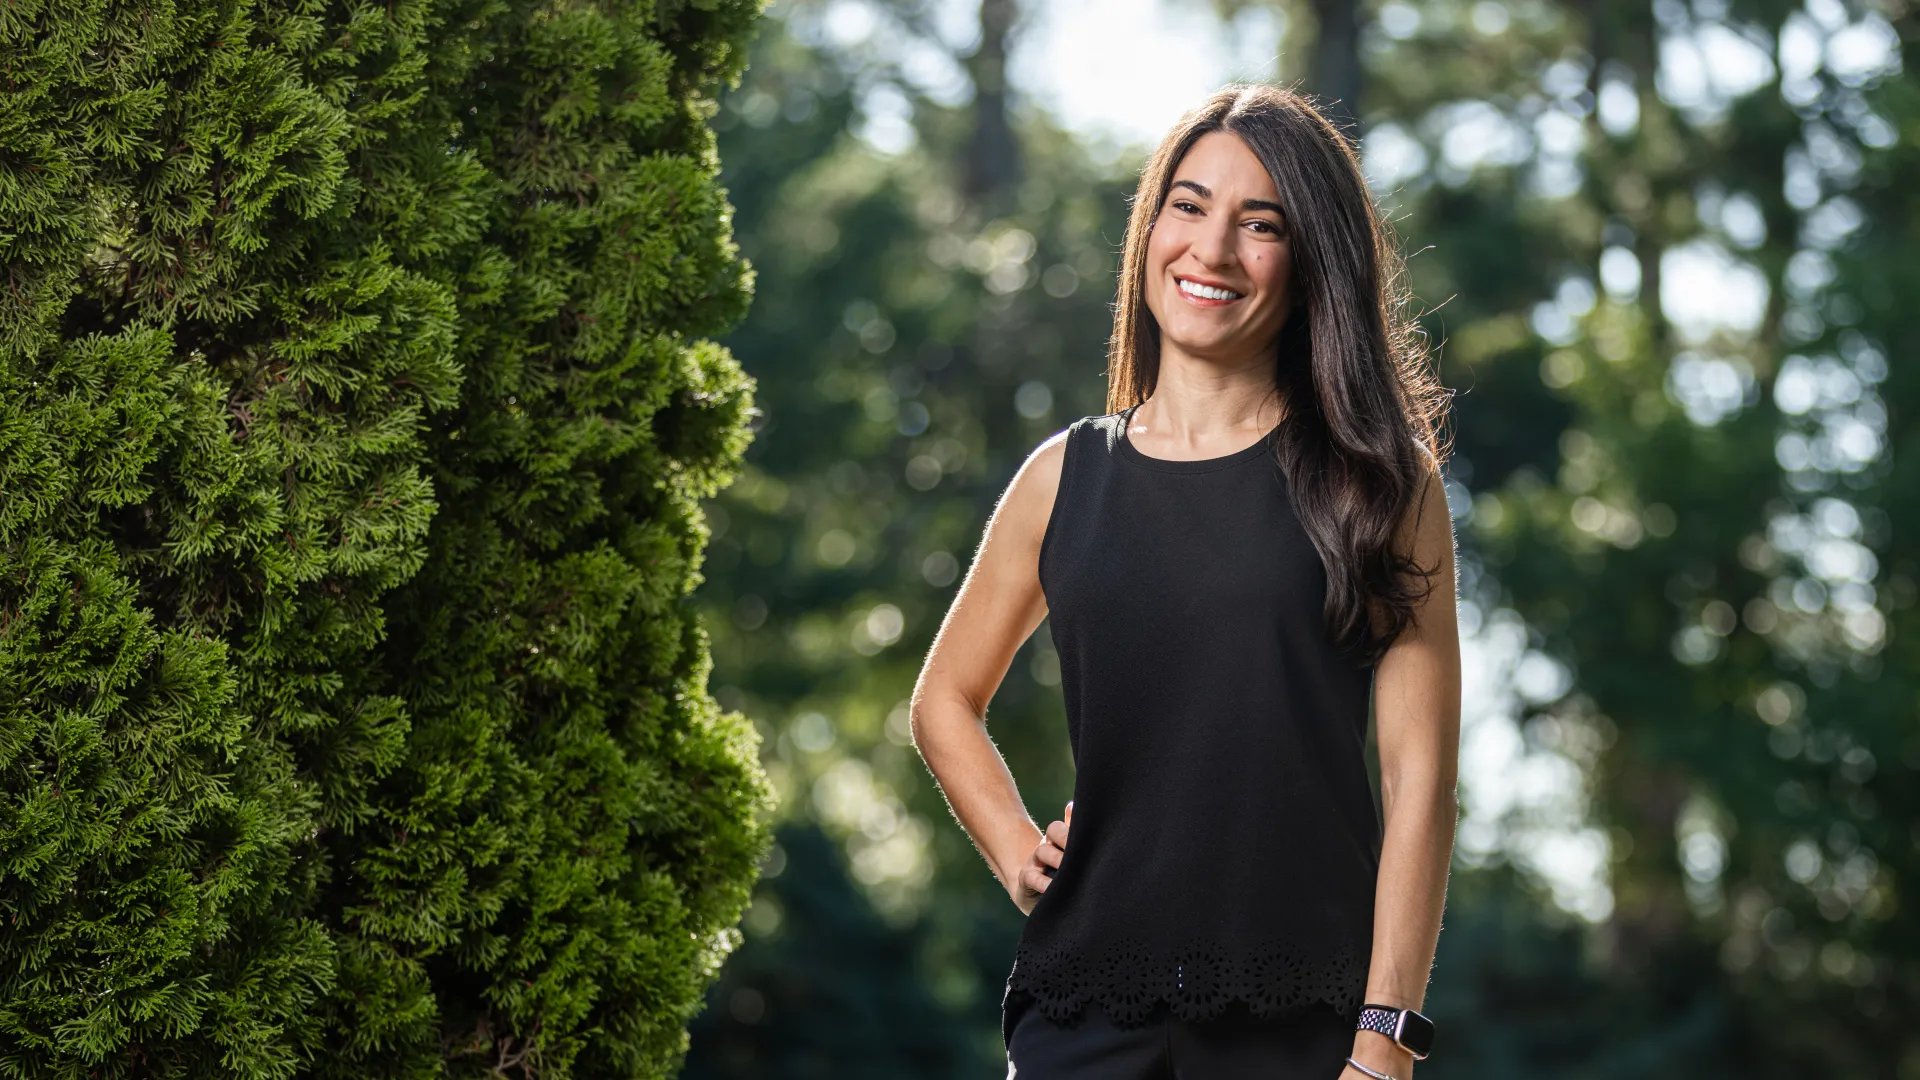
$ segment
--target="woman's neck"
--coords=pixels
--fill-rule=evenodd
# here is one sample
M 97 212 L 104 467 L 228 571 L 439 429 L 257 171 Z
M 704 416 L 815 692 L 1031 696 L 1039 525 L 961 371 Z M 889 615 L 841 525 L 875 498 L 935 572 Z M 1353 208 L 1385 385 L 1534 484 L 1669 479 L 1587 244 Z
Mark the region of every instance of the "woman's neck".
M 1287 413 L 1287 404 L 1275 385 L 1274 354 L 1270 349 L 1235 361 L 1193 357 L 1163 343 L 1155 389 L 1130 420 L 1130 428 L 1152 433 L 1184 445 L 1198 445 L 1220 435 L 1236 436 L 1248 432 L 1263 433 L 1278 425 Z

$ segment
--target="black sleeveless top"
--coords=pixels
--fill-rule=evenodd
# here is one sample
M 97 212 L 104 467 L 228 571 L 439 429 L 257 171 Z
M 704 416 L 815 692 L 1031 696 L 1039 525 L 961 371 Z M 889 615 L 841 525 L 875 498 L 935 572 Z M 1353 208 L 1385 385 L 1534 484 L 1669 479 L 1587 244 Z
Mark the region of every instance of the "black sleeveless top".
M 1078 420 L 1069 427 L 1059 488 L 1040 551 L 1039 572 L 1057 650 L 1076 774 L 1072 830 L 1062 863 L 1025 924 L 1006 990 L 1028 993 L 1044 1016 L 1063 1021 L 1093 1001 L 1122 1023 L 1139 1021 L 1159 1001 L 1186 1020 L 1212 1017 L 1236 999 L 1264 1017 L 1319 1001 L 1356 1017 L 1367 982 L 1381 827 L 1363 756 L 1373 666 L 1339 654 L 1322 625 L 1325 570 L 1294 509 L 1269 437 L 1224 458 L 1177 461 L 1144 456 L 1124 436 L 1130 411 Z

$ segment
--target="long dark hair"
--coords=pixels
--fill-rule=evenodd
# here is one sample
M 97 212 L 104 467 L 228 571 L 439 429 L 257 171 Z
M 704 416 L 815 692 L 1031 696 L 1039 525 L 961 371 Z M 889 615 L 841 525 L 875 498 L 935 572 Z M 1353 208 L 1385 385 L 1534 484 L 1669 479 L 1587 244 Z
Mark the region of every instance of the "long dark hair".
M 1176 123 L 1147 163 L 1132 201 L 1109 351 L 1108 406 L 1113 413 L 1136 406 L 1152 394 L 1159 376 L 1160 330 L 1144 299 L 1148 241 L 1179 162 L 1199 136 L 1221 130 L 1240 137 L 1270 174 L 1285 210 L 1293 263 L 1293 295 L 1301 298 L 1278 335 L 1274 374 L 1288 413 L 1275 434 L 1274 451 L 1299 516 L 1327 571 L 1325 618 L 1330 638 L 1372 663 L 1412 621 L 1413 607 L 1429 593 L 1438 566 L 1424 569 L 1392 548 L 1396 530 L 1422 492 L 1432 455 L 1435 469 L 1447 453 L 1439 429 L 1449 395 L 1437 380 L 1406 289 L 1404 265 L 1389 225 L 1377 212 L 1353 147 L 1301 93 L 1273 86 L 1237 84 L 1222 89 Z

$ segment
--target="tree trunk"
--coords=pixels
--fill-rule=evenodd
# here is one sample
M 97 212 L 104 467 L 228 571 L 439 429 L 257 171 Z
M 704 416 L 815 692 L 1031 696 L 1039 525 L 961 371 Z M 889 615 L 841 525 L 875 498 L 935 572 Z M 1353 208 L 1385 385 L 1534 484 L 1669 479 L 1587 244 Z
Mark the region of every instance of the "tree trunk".
M 1018 13 L 1017 0 L 980 0 L 980 46 L 965 64 L 975 89 L 974 127 L 967 154 L 966 193 L 972 200 L 990 200 L 1016 186 L 1022 175 L 1019 147 L 1010 122 L 1005 71 L 1008 45 Z
M 1318 26 L 1318 34 L 1314 49 L 1310 89 L 1318 97 L 1322 113 L 1356 144 L 1359 139 L 1359 107 L 1365 79 L 1359 55 L 1360 13 L 1354 0 L 1312 0 Z

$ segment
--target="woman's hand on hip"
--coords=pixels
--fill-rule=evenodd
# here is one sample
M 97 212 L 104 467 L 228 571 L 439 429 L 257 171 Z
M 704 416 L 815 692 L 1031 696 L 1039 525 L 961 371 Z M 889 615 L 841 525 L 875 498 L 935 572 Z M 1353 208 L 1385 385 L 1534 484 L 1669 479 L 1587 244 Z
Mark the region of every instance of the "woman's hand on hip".
M 1018 877 L 1013 899 L 1023 913 L 1030 914 L 1037 904 L 1039 897 L 1052 883 L 1052 872 L 1060 866 L 1068 839 L 1073 805 L 1070 800 L 1065 806 L 1064 819 L 1051 822 L 1047 827 L 1040 842 L 1034 849 Z

